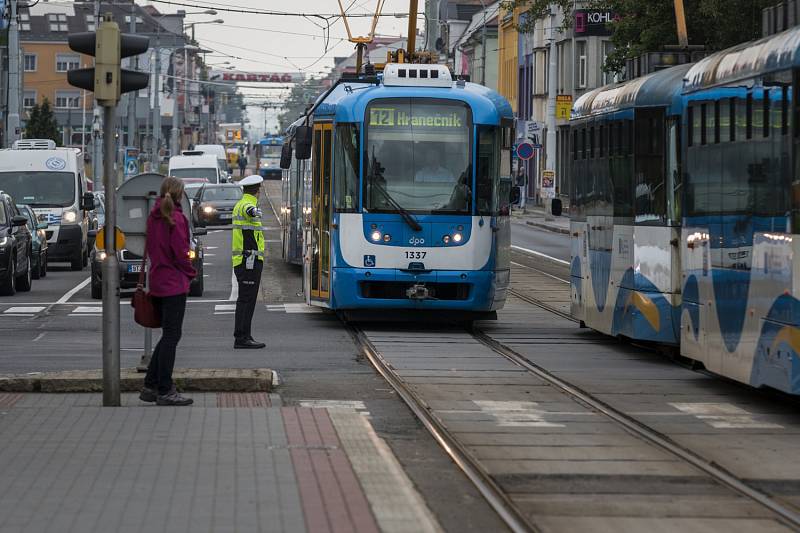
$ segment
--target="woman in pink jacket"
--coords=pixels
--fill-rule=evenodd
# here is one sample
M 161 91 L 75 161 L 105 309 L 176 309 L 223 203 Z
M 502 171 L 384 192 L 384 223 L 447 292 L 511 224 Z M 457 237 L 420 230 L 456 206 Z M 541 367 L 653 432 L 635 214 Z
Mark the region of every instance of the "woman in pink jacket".
M 162 184 L 159 197 L 147 220 L 147 233 L 146 244 L 149 263 L 149 289 L 156 309 L 161 315 L 162 336 L 154 350 L 140 395 L 142 401 L 155 402 L 159 405 L 190 405 L 194 401 L 177 392 L 172 380 L 177 345 L 180 340 L 190 282 L 196 275 L 189 256 L 190 248 L 190 237 L 187 217 L 182 213 L 181 202 L 184 192 L 183 181 L 173 177 L 166 177 Z

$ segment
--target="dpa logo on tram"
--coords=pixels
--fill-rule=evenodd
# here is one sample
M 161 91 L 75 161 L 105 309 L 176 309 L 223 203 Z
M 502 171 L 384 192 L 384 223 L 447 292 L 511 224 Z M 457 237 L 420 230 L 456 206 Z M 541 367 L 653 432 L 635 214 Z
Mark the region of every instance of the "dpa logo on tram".
M 420 246 L 425 244 L 425 239 L 423 238 L 414 236 L 409 239 L 409 244 L 413 246 Z

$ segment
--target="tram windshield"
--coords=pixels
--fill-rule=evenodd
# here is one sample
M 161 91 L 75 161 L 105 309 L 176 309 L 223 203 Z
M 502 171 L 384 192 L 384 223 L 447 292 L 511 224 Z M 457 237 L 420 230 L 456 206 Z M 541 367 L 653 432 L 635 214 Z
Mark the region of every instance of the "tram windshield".
M 471 205 L 471 188 L 470 145 L 471 118 L 468 106 L 462 102 L 426 99 L 386 99 L 373 102 L 368 108 L 366 122 L 364 209 L 369 212 L 409 212 L 417 214 L 469 214 Z

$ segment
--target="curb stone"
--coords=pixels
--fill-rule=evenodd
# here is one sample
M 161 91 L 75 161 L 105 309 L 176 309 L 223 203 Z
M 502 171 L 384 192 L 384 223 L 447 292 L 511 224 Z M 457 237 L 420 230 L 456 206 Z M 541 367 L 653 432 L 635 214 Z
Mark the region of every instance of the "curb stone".
M 173 376 L 177 388 L 182 391 L 213 392 L 271 392 L 273 375 L 271 369 L 259 368 L 257 369 L 175 369 Z M 102 369 L 36 373 L 18 375 L 0 375 L 0 392 L 46 392 L 55 393 L 102 392 Z M 136 392 L 143 386 L 144 374 L 138 373 L 134 367 L 121 370 L 120 388 L 122 392 Z
M 555 226 L 543 223 L 531 221 L 526 221 L 526 224 L 532 226 L 547 230 L 553 232 L 558 233 L 565 234 L 569 235 L 570 231 L 566 228 L 562 228 Z

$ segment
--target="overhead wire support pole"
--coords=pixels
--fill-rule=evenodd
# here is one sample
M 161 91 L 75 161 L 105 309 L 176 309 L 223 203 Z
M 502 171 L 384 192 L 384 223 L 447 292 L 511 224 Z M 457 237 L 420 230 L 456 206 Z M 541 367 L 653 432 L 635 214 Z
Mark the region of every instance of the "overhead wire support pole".
M 674 6 L 679 45 L 683 48 L 688 48 L 688 34 L 683 0 L 674 0 Z
M 9 147 L 13 145 L 13 142 L 20 138 L 20 90 L 21 86 L 20 73 L 20 46 L 19 41 L 18 4 L 17 0 L 10 0 L 10 21 L 8 33 L 8 49 L 9 57 L 8 80 L 8 105 L 6 129 L 6 142 Z

